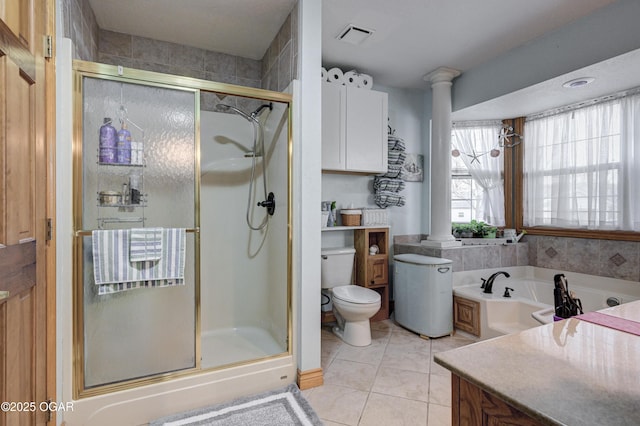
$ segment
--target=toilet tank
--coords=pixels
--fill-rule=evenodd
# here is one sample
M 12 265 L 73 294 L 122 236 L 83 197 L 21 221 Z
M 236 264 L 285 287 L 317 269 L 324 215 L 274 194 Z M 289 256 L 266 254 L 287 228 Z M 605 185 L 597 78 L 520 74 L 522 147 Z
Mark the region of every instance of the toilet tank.
M 321 251 L 322 258 L 321 261 L 321 288 L 332 288 L 337 286 L 348 285 L 352 284 L 353 265 L 355 250 L 354 248 L 338 248 L 334 249 L 325 249 Z

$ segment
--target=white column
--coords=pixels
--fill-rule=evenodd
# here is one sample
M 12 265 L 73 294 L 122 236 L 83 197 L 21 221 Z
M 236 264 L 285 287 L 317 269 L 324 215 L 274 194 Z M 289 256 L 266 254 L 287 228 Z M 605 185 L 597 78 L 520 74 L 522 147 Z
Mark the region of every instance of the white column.
M 452 80 L 461 74 L 458 70 L 442 67 L 424 76 L 424 80 L 431 82 L 432 92 L 432 127 L 431 150 L 431 224 L 429 236 L 423 244 L 435 247 L 449 247 L 462 245 L 451 235 L 451 165 L 450 161 L 451 145 L 451 92 Z

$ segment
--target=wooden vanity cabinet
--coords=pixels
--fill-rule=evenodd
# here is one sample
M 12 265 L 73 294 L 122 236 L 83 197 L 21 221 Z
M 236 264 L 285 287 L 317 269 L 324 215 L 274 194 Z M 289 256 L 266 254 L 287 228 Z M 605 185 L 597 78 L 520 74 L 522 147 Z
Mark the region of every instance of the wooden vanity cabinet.
M 377 291 L 381 296 L 381 308 L 371 319 L 371 321 L 378 321 L 389 318 L 389 292 L 388 288 L 389 278 L 389 257 L 388 228 L 365 228 L 354 230 L 354 246 L 356 250 L 356 284 Z M 379 251 L 375 254 L 370 254 L 370 247 L 374 245 L 378 247 Z
M 454 326 L 455 328 L 469 333 L 479 337 L 481 333 L 480 316 L 480 305 L 478 302 L 460 297 L 454 296 L 453 308 L 454 310 Z
M 500 425 L 541 426 L 543 424 L 492 394 L 469 382 L 455 374 L 452 374 L 452 426 L 462 426 L 483 425 L 481 426 Z

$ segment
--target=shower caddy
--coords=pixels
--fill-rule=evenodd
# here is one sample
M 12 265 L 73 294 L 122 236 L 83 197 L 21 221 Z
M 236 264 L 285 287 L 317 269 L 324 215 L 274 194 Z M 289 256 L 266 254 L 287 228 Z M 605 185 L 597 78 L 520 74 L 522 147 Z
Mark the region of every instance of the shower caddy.
M 131 163 L 101 162 L 99 146 L 96 154 L 97 162 L 97 229 L 104 229 L 105 225 L 112 223 L 138 223 L 145 227 L 145 209 L 148 195 L 144 193 L 144 170 L 146 166 L 144 153 L 145 139 L 145 130 L 134 122 L 127 118 L 127 111 L 122 102 L 122 87 L 121 90 L 121 103 L 118 113 L 120 123 L 131 125 L 141 133 L 139 141 L 131 142 L 129 159 L 131 157 Z M 129 181 L 122 183 L 120 188 L 114 189 L 114 180 L 120 175 L 115 171 L 119 168 L 126 168 Z M 122 214 L 135 212 L 140 207 L 140 216 L 128 216 Z M 119 215 L 115 216 L 112 214 L 116 208 Z M 136 185 L 135 192 L 132 184 L 135 180 Z

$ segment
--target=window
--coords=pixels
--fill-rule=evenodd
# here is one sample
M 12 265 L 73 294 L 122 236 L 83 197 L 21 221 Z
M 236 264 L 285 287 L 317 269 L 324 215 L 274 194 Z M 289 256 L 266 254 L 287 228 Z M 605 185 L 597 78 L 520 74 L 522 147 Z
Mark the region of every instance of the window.
M 469 222 L 474 219 L 498 226 L 504 225 L 504 195 L 503 172 L 503 158 L 498 142 L 498 136 L 502 127 L 500 122 L 487 122 L 483 123 L 454 123 L 452 137 L 452 152 L 451 169 L 452 173 L 451 188 L 451 216 L 453 222 Z
M 482 195 L 482 191 L 472 178 L 470 173 L 460 156 L 452 158 L 451 205 L 451 217 L 453 222 L 467 223 L 474 219 L 483 220 L 475 214 L 477 210 L 474 206 L 481 204 Z
M 530 227 L 541 226 L 576 229 L 609 231 L 613 230 L 640 231 L 640 197 L 636 188 L 640 178 L 640 94 L 620 97 L 577 109 L 530 119 L 525 122 L 524 165 L 523 173 L 524 195 L 524 225 Z

